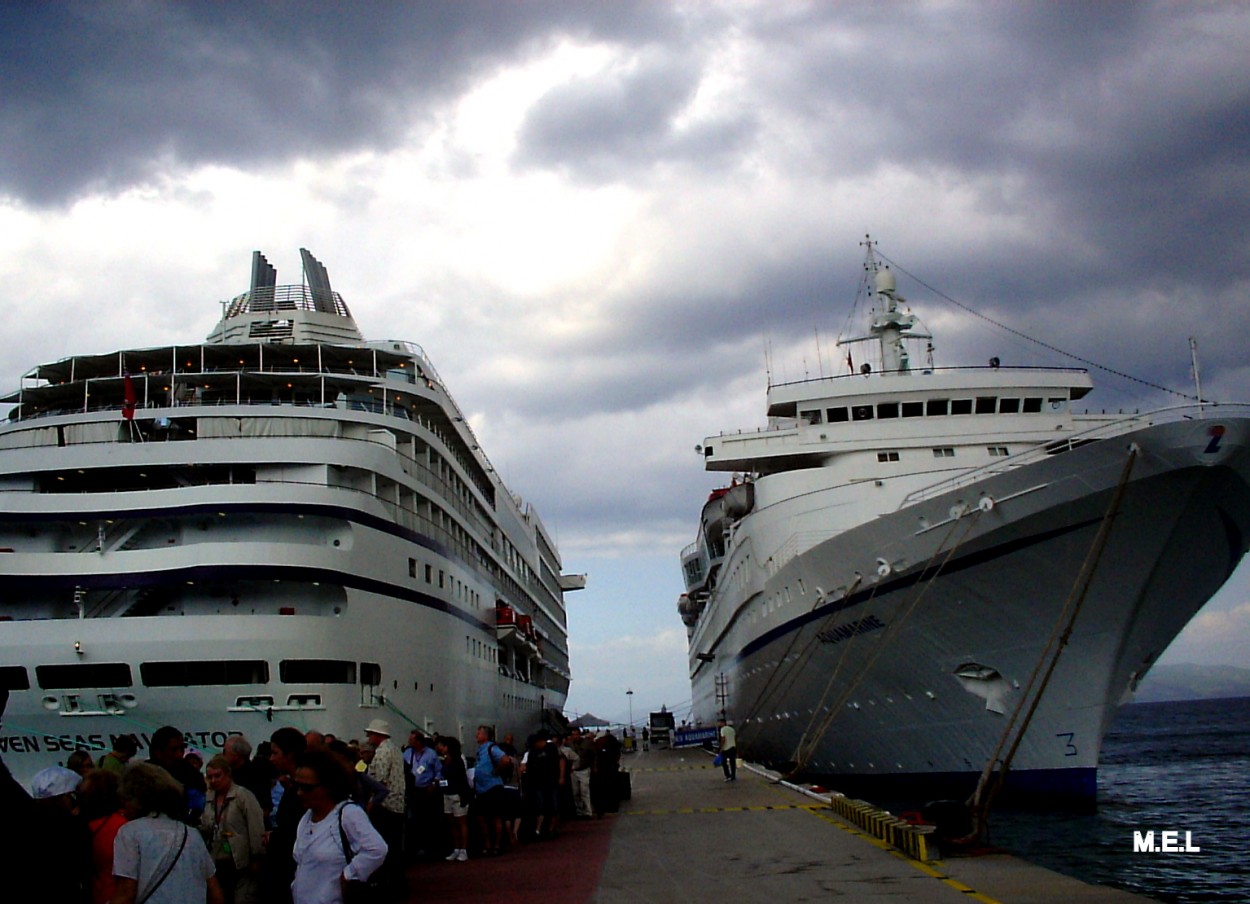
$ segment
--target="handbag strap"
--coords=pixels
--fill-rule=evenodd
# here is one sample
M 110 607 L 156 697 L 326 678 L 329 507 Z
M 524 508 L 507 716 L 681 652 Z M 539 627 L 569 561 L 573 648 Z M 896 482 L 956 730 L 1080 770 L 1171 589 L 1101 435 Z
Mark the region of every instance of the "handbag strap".
M 343 812 L 348 804 L 344 803 L 338 810 L 338 828 L 344 856 L 346 861 L 345 866 L 351 863 L 354 856 L 350 848 L 349 841 L 343 825 Z
M 185 847 L 189 831 L 185 823 L 182 827 L 184 831 L 182 841 L 177 852 L 161 876 L 157 881 L 137 902 L 137 904 L 144 904 L 161 886 L 172 871 L 179 859 Z

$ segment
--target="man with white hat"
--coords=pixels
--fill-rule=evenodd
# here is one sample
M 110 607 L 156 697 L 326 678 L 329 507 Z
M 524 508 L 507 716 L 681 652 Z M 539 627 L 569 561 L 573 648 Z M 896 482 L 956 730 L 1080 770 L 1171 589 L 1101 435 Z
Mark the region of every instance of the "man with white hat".
M 391 740 L 391 728 L 387 720 L 373 719 L 365 729 L 366 738 L 375 746 L 374 757 L 367 770 L 368 775 L 386 786 L 388 793 L 381 807 L 374 807 L 370 814 L 375 826 L 388 846 L 386 861 L 377 874 L 378 881 L 397 892 L 403 891 L 402 849 L 406 788 L 402 753 Z
M 83 778 L 77 773 L 62 766 L 50 766 L 36 773 L 31 782 L 31 795 L 35 802 L 24 828 L 38 841 L 38 849 L 31 851 L 37 862 L 27 862 L 27 868 L 48 867 L 31 874 L 39 876 L 40 894 L 50 901 L 81 902 L 89 901 L 91 853 L 91 836 L 85 823 L 78 818 L 77 789 Z M 14 818 L 19 814 L 6 814 L 6 818 Z
M 32 797 L 38 801 L 47 801 L 50 805 L 54 804 L 70 812 L 75 812 L 77 808 L 76 793 L 83 776 L 63 766 L 51 766 L 40 771 L 33 777 L 31 788 Z

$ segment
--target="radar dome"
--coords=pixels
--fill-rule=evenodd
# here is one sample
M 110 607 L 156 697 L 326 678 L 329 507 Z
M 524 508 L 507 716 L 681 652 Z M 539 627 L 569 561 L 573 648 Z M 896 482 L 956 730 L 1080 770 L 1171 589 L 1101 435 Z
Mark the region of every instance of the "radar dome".
M 896 287 L 895 278 L 892 271 L 888 269 L 882 269 L 877 271 L 875 278 L 875 287 L 878 294 L 894 294 Z

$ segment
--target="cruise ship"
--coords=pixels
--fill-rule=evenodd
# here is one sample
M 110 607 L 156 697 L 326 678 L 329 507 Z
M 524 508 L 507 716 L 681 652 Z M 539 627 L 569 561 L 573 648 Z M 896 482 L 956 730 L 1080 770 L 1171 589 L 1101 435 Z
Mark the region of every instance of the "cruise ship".
M 0 733 L 0 754 L 19 780 L 81 748 L 106 752 L 117 734 L 136 734 L 142 744 L 165 723 L 183 729 L 191 747 L 214 752 L 231 732 L 259 742 L 283 725 L 359 738 L 372 718 L 387 719 L 400 743 L 411 726 L 469 739 L 479 723 L 519 734 L 559 722 L 570 681 L 564 593 L 584 586 L 584 575 L 564 574 L 555 543 L 534 508 L 506 488 L 423 349 L 406 341 L 365 341 L 321 262 L 302 249 L 302 284 L 277 285 L 277 272 L 260 252 L 253 253 L 251 289 L 225 303 L 221 320 L 203 343 L 77 355 L 33 368 L 2 401 L 13 406 L 0 427 L 0 684 L 10 697 Z
M 735 725 L 741 754 L 846 791 L 899 801 L 963 794 L 995 782 L 1011 797 L 1082 806 L 1094 800 L 1101 739 L 1137 684 L 1176 635 L 1234 572 L 1250 544 L 1250 406 L 1209 404 L 1199 394 L 1178 406 L 1143 413 L 1107 414 L 1083 410 L 1094 385 L 1086 369 L 1011 367 L 993 358 L 980 367 L 936 367 L 931 359 L 933 344 L 897 288 L 895 275 L 869 243 L 862 294 L 872 308 L 866 333 L 840 343 L 847 373 L 769 385 L 766 428 L 710 436 L 700 446 L 707 471 L 730 473 L 703 506 L 695 541 L 680 554 L 685 586 L 677 607 L 688 631 L 694 718 L 708 724 L 722 716 Z

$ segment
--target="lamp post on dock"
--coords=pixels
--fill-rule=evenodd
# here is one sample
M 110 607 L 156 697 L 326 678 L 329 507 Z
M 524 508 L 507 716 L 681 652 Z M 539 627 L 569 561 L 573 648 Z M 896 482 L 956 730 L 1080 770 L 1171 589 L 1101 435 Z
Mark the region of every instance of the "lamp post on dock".
M 629 726 L 632 731 L 633 728 L 632 705 L 632 697 L 634 693 L 632 689 L 627 689 L 626 693 L 629 705 Z

